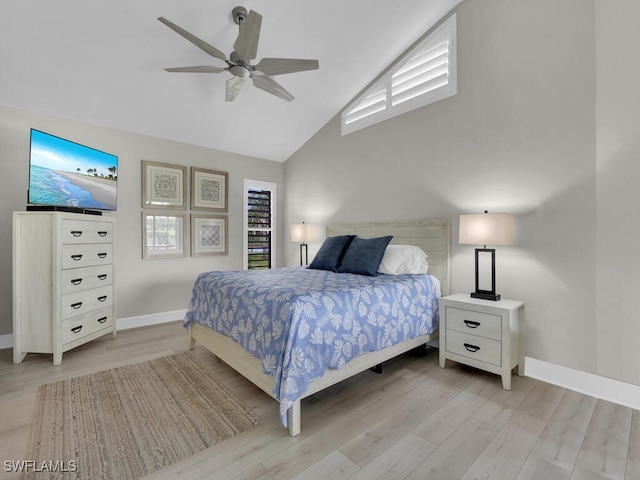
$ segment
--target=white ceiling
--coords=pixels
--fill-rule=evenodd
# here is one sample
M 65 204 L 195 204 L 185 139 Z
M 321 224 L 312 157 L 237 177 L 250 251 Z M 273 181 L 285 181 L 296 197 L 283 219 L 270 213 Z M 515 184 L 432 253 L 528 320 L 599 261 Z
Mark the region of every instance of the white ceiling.
M 331 119 L 361 90 L 417 39 L 462 0 L 404 0 L 400 2 L 385 0 L 322 0 L 311 2 L 295 0 L 101 0 L 0 0 L 0 105 L 13 107 L 137 133 L 160 137 L 276 161 L 284 161 Z M 249 81 L 234 102 L 224 102 L 224 84 L 230 73 L 212 74 L 166 73 L 164 67 L 203 65 L 225 66 L 221 61 L 209 56 L 158 21 L 157 17 L 164 16 L 229 55 L 239 30 L 231 18 L 231 10 L 239 4 L 264 15 L 257 60 L 264 57 L 306 58 L 319 60 L 320 70 L 276 76 L 276 80 L 297 98 L 291 103 L 254 88 Z

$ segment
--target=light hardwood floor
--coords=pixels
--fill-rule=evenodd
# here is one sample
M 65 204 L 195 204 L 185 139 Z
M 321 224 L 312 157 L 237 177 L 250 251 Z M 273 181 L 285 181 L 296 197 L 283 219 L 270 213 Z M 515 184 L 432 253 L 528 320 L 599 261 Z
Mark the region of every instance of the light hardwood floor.
M 528 378 L 513 377 L 513 391 L 502 390 L 500 377 L 449 362 L 446 369 L 439 369 L 437 350 L 430 350 L 426 355 L 406 354 L 385 364 L 381 375 L 368 371 L 306 399 L 302 405 L 302 435 L 292 438 L 279 423 L 277 403 L 199 345 L 193 352 L 208 369 L 261 417 L 263 424 L 147 477 L 151 479 L 367 479 L 509 479 L 640 480 L 640 412 Z M 11 365 L 11 350 L 0 350 L 0 460 L 24 460 L 37 385 L 184 351 L 189 341 L 179 322 L 161 325 L 121 331 L 116 339 L 107 336 L 64 354 L 62 365 L 54 368 L 51 355 L 29 354 L 21 365 Z M 0 478 L 18 478 L 0 469 Z

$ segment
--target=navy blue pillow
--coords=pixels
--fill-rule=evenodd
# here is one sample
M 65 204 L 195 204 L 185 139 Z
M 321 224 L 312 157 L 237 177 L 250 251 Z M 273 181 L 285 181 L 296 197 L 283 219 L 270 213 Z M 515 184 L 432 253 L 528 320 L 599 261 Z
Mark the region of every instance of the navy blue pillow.
M 371 276 L 377 276 L 379 267 L 385 252 L 387 246 L 393 237 L 391 236 L 384 236 L 375 238 L 365 239 L 358 237 L 352 241 L 342 259 L 342 263 L 338 271 L 341 273 L 352 273 Z
M 327 237 L 309 266 L 309 268 L 314 269 L 327 270 L 337 272 L 346 251 L 352 241 L 355 237 L 355 235 L 340 235 L 342 236 Z

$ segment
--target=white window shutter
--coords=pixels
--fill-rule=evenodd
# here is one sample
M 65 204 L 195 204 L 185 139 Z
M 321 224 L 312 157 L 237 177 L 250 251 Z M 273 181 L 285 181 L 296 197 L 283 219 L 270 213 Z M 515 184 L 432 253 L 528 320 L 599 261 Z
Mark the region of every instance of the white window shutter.
M 457 94 L 456 53 L 456 15 L 453 14 L 416 46 L 396 61 L 375 84 L 356 97 L 342 113 L 342 134 L 344 135 L 453 95 Z

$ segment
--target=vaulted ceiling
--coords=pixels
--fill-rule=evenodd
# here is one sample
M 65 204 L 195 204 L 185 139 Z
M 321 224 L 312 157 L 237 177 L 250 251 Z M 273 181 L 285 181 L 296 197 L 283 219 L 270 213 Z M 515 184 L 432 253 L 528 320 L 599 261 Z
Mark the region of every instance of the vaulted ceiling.
M 276 161 L 285 161 L 345 106 L 362 89 L 461 0 L 404 0 L 398 3 L 385 0 L 321 0 L 310 2 L 291 0 L 233 0 L 101 0 L 1 0 L 0 5 L 0 104 L 89 123 L 208 147 Z M 167 73 L 162 68 L 195 65 L 226 66 L 159 22 L 156 17 L 163 16 L 229 55 L 239 31 L 230 13 L 237 4 L 258 11 L 263 17 L 257 58 L 274 57 L 319 59 L 320 69 L 277 76 L 276 80 L 297 98 L 290 103 L 247 84 L 233 102 L 225 102 L 225 82 L 232 74 Z

